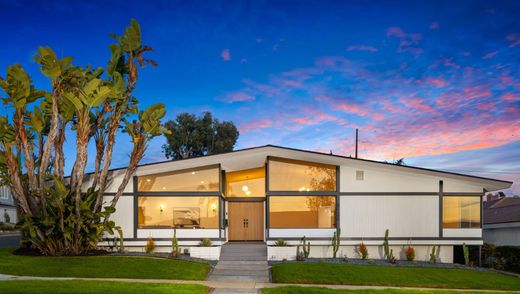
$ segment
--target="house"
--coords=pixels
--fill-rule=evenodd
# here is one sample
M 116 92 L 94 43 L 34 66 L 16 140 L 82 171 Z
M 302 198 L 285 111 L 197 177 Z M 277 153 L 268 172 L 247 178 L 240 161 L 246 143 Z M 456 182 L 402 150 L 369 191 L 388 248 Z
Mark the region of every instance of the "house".
M 520 246 L 520 197 L 500 197 L 500 198 L 484 202 L 483 209 L 484 209 L 483 226 L 483 238 L 484 242 L 499 246 L 508 245 Z
M 433 246 L 440 262 L 452 262 L 454 245 L 482 245 L 482 197 L 485 192 L 509 188 L 511 182 L 461 174 L 354 158 L 330 154 L 267 145 L 220 154 L 188 159 L 145 164 L 139 166 L 131 182 L 118 202 L 112 219 L 123 229 L 126 249 L 141 251 L 148 237 L 154 238 L 159 250 L 170 251 L 174 227 L 182 250 L 194 250 L 202 238 L 209 238 L 215 248 L 232 241 L 262 241 L 268 244 L 268 259 L 294 259 L 296 250 L 294 246 L 284 253 L 271 246 L 279 239 L 296 246 L 304 235 L 312 247 L 310 257 L 332 257 L 331 240 L 337 229 L 341 229 L 341 245 L 338 256 L 357 257 L 356 246 L 362 242 L 368 247 L 370 258 L 383 258 L 382 244 L 386 230 L 389 229 L 389 243 L 397 258 L 404 258 L 403 246 L 410 244 L 415 247 L 417 260 L 428 260 Z M 113 183 L 104 198 L 107 202 L 111 200 L 124 173 L 124 169 L 114 169 L 112 173 Z M 217 259 L 219 251 L 209 258 Z M 106 245 L 112 240 L 107 238 Z
M 4 223 L 15 224 L 17 221 L 17 212 L 11 192 L 8 186 L 0 186 L 0 223 Z

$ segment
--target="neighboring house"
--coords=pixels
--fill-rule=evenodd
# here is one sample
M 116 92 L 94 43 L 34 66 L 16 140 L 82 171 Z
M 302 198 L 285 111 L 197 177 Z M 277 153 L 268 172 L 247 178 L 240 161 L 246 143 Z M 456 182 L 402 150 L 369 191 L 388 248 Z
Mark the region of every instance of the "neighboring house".
M 6 213 L 8 216 L 8 222 L 14 225 L 17 221 L 17 212 L 13 197 L 12 196 L 10 189 L 6 186 L 0 186 L 0 223 L 4 223 L 7 222 L 6 217 Z
M 502 198 L 484 202 L 484 212 L 483 235 L 484 242 L 500 246 L 507 245 L 511 245 L 520 246 L 520 197 L 500 197 Z
M 145 164 L 139 166 L 133 179 L 118 202 L 112 219 L 123 229 L 126 249 L 141 251 L 148 237 L 153 237 L 159 250 L 170 251 L 174 226 L 182 249 L 190 250 L 189 246 L 197 246 L 201 238 L 210 238 L 216 247 L 230 241 L 262 241 L 272 246 L 277 239 L 283 239 L 291 245 L 298 245 L 303 235 L 312 243 L 311 257 L 332 257 L 331 239 L 337 228 L 341 228 L 341 246 L 338 256 L 357 257 L 356 246 L 362 242 L 369 248 L 370 258 L 382 258 L 385 230 L 389 229 L 389 242 L 397 258 L 404 258 L 403 246 L 410 244 L 415 247 L 417 260 L 428 260 L 432 246 L 436 246 L 438 257 L 441 262 L 453 262 L 453 247 L 457 245 L 482 245 L 482 197 L 485 192 L 509 188 L 512 182 L 407 166 L 403 166 L 368 160 L 269 145 L 196 158 Z M 106 203 L 111 200 L 124 173 L 125 169 L 114 169 L 112 173 L 112 185 L 105 196 Z M 280 255 L 272 254 L 268 259 L 282 259 Z M 283 258 L 294 259 L 294 246 L 291 255 Z

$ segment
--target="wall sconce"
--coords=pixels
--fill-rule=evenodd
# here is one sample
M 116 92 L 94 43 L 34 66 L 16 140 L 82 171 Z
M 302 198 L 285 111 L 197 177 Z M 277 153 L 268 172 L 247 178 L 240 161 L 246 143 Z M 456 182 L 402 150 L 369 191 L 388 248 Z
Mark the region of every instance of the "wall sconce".
M 212 203 L 214 204 L 210 204 L 212 205 L 210 206 L 212 211 L 215 213 L 216 211 L 216 207 L 217 207 L 215 203 Z
M 161 203 L 159 207 L 160 208 L 160 212 L 161 214 L 164 210 L 164 205 L 162 204 Z

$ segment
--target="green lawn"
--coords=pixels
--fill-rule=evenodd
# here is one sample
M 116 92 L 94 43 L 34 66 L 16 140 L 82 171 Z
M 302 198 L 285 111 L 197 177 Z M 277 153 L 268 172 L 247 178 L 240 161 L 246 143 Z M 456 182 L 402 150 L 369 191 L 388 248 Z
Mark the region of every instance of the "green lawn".
M 294 287 L 286 287 L 268 288 L 264 289 L 264 294 L 338 294 L 342 293 L 355 294 L 431 294 L 435 293 L 444 294 L 485 294 L 490 292 L 478 291 L 472 291 L 466 292 L 443 290 L 411 290 L 391 289 L 371 290 L 373 289 L 361 290 L 342 290 L 322 288 L 312 287 Z M 516 293 L 514 292 L 500 292 L 503 293 Z
M 489 289 L 512 290 L 520 290 L 520 278 L 508 276 L 491 272 L 481 272 L 474 270 L 407 267 L 398 267 L 342 264 L 322 263 L 288 263 L 273 265 L 272 270 L 273 282 L 282 283 L 328 284 L 363 285 L 396 286 L 439 288 Z
M 139 257 L 105 256 L 59 257 L 29 256 L 18 256 L 12 254 L 13 249 L 0 249 L 0 273 L 5 274 L 50 277 L 48 276 L 61 277 L 112 278 L 172 279 L 195 280 L 205 280 L 211 266 L 208 264 L 177 260 L 160 258 Z
M 4 281 L 0 282 L 0 293 L 17 293 L 24 294 L 43 293 L 64 294 L 85 293 L 83 294 L 96 293 L 133 293 L 137 294 L 150 293 L 203 294 L 208 293 L 208 288 L 201 285 L 173 284 L 169 283 L 144 283 L 122 282 L 100 281 L 84 281 L 80 280 L 54 281 L 30 280 L 32 281 Z

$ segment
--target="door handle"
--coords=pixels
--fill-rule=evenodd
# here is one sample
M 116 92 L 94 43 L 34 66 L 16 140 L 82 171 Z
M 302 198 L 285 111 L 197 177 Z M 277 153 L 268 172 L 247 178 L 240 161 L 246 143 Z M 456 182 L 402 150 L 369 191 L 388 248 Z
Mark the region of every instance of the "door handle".
M 248 228 L 248 220 L 249 219 L 245 218 L 243 220 L 243 228 Z

